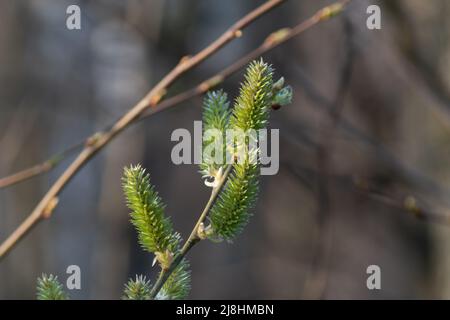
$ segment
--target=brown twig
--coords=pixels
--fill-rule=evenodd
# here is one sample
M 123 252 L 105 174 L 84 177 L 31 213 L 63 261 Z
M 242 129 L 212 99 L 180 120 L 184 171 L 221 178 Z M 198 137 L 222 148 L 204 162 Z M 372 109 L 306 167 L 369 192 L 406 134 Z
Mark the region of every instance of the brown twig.
M 67 157 L 72 154 L 79 149 L 83 147 L 84 143 L 82 142 L 74 145 L 60 153 L 53 156 L 47 160 L 41 163 L 20 171 L 16 173 L 6 177 L 0 179 L 0 189 L 7 187 L 32 178 L 36 176 L 44 173 L 49 171 L 55 167 L 63 160 Z
M 234 39 L 241 36 L 242 30 L 255 20 L 284 2 L 286 0 L 269 0 L 249 13 L 233 25 L 223 34 L 204 49 L 195 55 L 181 59 L 177 66 L 171 71 L 142 99 L 113 125 L 108 131 L 96 133 L 88 139 L 83 149 L 77 157 L 56 181 L 31 213 L 19 226 L 0 246 L 0 258 L 4 257 L 25 234 L 33 228 L 42 218 L 51 216 L 51 210 L 48 210 L 49 205 L 54 203 L 61 191 L 74 176 L 94 155 L 111 141 L 115 137 L 125 129 L 145 111 L 150 108 L 155 106 L 160 102 L 168 88 L 175 80 L 219 50 Z

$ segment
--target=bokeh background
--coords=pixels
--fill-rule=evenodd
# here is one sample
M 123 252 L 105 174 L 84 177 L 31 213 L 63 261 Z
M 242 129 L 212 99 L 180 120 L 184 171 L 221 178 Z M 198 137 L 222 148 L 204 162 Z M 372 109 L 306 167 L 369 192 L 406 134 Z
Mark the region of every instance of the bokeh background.
M 233 244 L 204 242 L 195 247 L 188 256 L 192 267 L 192 290 L 189 298 L 228 299 L 260 298 L 269 299 L 381 299 L 450 298 L 450 234 L 448 208 L 450 204 L 450 2 L 446 0 L 355 0 L 344 14 L 318 26 L 264 56 L 294 89 L 294 104 L 272 113 L 271 128 L 280 128 L 280 169 L 278 175 L 262 177 L 261 195 L 251 223 Z M 77 1 L 55 0 L 1 0 L 0 5 L 0 177 L 41 162 L 118 119 L 184 56 L 198 52 L 238 19 L 264 1 L 214 0 L 117 0 Z M 195 165 L 175 166 L 171 161 L 171 132 L 177 128 L 193 129 L 193 121 L 201 119 L 201 96 L 130 127 L 87 164 L 65 189 L 52 218 L 39 224 L 0 264 L 0 299 L 34 299 L 36 278 L 44 272 L 56 274 L 65 283 L 67 265 L 80 265 L 82 273 L 82 289 L 69 292 L 76 299 L 120 299 L 125 281 L 138 273 L 154 279 L 157 268 L 151 268 L 152 256 L 140 250 L 124 204 L 120 179 L 124 165 L 140 163 L 149 170 L 177 230 L 186 238 L 209 195 Z M 174 84 L 168 95 L 186 90 L 217 72 L 260 44 L 271 31 L 295 25 L 332 1 L 318 0 L 291 0 L 251 25 L 242 36 Z M 69 157 L 51 172 L 0 191 L 0 241 L 6 238 L 25 218 L 73 157 Z M 72 3 L 82 7 L 82 31 L 69 31 L 66 27 L 66 7 Z M 366 29 L 366 8 L 373 3 L 382 8 L 382 30 Z M 368 290 L 366 268 L 373 264 L 380 266 L 382 290 Z M 222 87 L 235 97 L 242 76 L 242 72 L 226 80 Z

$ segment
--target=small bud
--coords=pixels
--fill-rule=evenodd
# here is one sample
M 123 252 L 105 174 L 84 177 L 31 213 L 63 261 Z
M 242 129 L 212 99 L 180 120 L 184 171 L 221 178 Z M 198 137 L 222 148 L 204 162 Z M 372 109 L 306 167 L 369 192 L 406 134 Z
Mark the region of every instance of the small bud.
M 416 215 L 420 215 L 420 209 L 415 198 L 412 196 L 407 196 L 404 201 L 404 206 L 406 210 Z
M 160 252 L 155 252 L 155 259 L 159 262 L 160 266 L 163 270 L 168 270 L 173 260 L 173 254 L 168 250 L 167 249 L 164 253 Z
M 192 58 L 191 57 L 190 55 L 186 55 L 184 56 L 180 59 L 179 64 L 181 64 L 185 63 Z
M 281 77 L 280 79 L 276 81 L 273 85 L 273 90 L 277 92 L 279 91 L 283 88 L 285 81 L 284 77 Z
M 45 208 L 42 213 L 42 214 L 44 218 L 49 218 L 53 212 L 57 205 L 59 201 L 59 198 L 57 197 L 55 197 L 50 200 Z
M 281 105 L 279 104 L 272 104 L 271 108 L 274 110 L 279 110 L 281 107 Z
M 339 14 L 343 11 L 344 7 L 344 4 L 340 3 L 336 3 L 322 9 L 319 13 L 319 19 L 322 20 L 327 20 Z
M 85 144 L 87 145 L 85 146 L 91 147 L 89 146 L 94 146 L 99 140 L 103 134 L 102 132 L 97 132 L 87 139 Z
M 284 106 L 291 103 L 293 94 L 292 93 L 292 89 L 289 85 L 276 92 L 272 100 L 272 108 L 275 110 L 279 109 L 282 106 Z

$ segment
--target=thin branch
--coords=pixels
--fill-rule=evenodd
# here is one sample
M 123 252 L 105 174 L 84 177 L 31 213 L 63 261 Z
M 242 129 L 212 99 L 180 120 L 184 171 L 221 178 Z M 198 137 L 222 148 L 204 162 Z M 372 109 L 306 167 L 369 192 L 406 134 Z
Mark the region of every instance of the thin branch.
M 226 181 L 232 168 L 232 165 L 228 165 L 217 186 L 213 188 L 210 197 L 197 222 L 192 230 L 190 235 L 180 251 L 176 256 L 167 269 L 161 271 L 159 276 L 157 280 L 150 293 L 150 298 L 154 299 L 168 278 L 171 274 L 176 268 L 192 247 L 201 240 L 198 235 L 199 226 L 203 223 L 207 216 L 212 206 L 216 200 Z
M 182 75 L 200 63 L 219 50 L 234 39 L 241 36 L 242 32 L 241 30 L 260 17 L 273 9 L 286 0 L 269 0 L 248 14 L 238 21 L 223 34 L 203 50 L 191 57 L 186 57 L 180 60 L 179 64 L 171 71 L 141 100 L 115 123 L 108 131 L 95 134 L 88 140 L 84 148 L 78 156 L 69 166 L 48 191 L 32 212 L 14 232 L 4 241 L 0 247 L 0 259 L 4 257 L 6 253 L 10 251 L 14 245 L 44 217 L 52 216 L 48 205 L 54 203 L 59 194 L 66 185 L 83 166 L 101 149 L 126 128 L 146 110 L 157 105 L 161 100 L 170 85 Z

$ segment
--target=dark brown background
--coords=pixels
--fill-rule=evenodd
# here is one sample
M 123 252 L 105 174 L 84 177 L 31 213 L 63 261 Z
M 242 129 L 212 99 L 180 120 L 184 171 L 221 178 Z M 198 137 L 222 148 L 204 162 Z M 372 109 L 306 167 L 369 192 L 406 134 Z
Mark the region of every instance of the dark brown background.
M 264 57 L 294 87 L 294 104 L 273 113 L 271 127 L 280 129 L 280 173 L 262 178 L 262 192 L 256 212 L 245 232 L 233 244 L 202 242 L 189 255 L 192 267 L 192 298 L 326 298 L 450 298 L 450 228 L 421 221 L 401 208 L 404 197 L 411 195 L 435 215 L 447 215 L 449 202 L 450 84 L 449 0 L 401 0 L 375 1 L 355 0 L 345 15 L 320 25 Z M 0 177 L 43 160 L 117 119 L 184 56 L 200 50 L 261 1 L 128 0 L 120 1 L 0 0 Z M 139 249 L 134 231 L 129 223 L 121 188 L 122 166 L 139 162 L 149 169 L 177 229 L 186 237 L 209 195 L 195 166 L 174 166 L 170 159 L 172 130 L 182 127 L 192 129 L 193 121 L 201 119 L 201 97 L 131 127 L 84 168 L 62 193 L 53 218 L 40 224 L 0 264 L 0 299 L 34 298 L 36 278 L 43 272 L 55 274 L 65 283 L 67 265 L 78 264 L 82 271 L 82 290 L 69 292 L 73 298 L 118 299 L 128 277 L 141 273 L 154 278 L 156 269 L 150 267 L 153 257 Z M 242 37 L 177 82 L 170 93 L 176 93 L 202 81 L 258 45 L 271 31 L 300 22 L 331 1 L 304 0 L 289 2 L 247 28 Z M 65 162 L 51 173 L 0 191 L 0 237 L 1 241 L 22 221 L 69 162 Z M 82 8 L 82 31 L 68 31 L 65 26 L 67 5 L 75 3 Z M 373 263 L 382 267 L 382 291 L 369 291 L 366 287 L 366 268 Z M 366 8 L 371 3 L 382 7 L 382 30 L 371 31 L 366 28 Z M 223 87 L 235 97 L 242 73 L 226 81 Z M 370 186 L 371 192 L 355 188 L 355 180 Z

